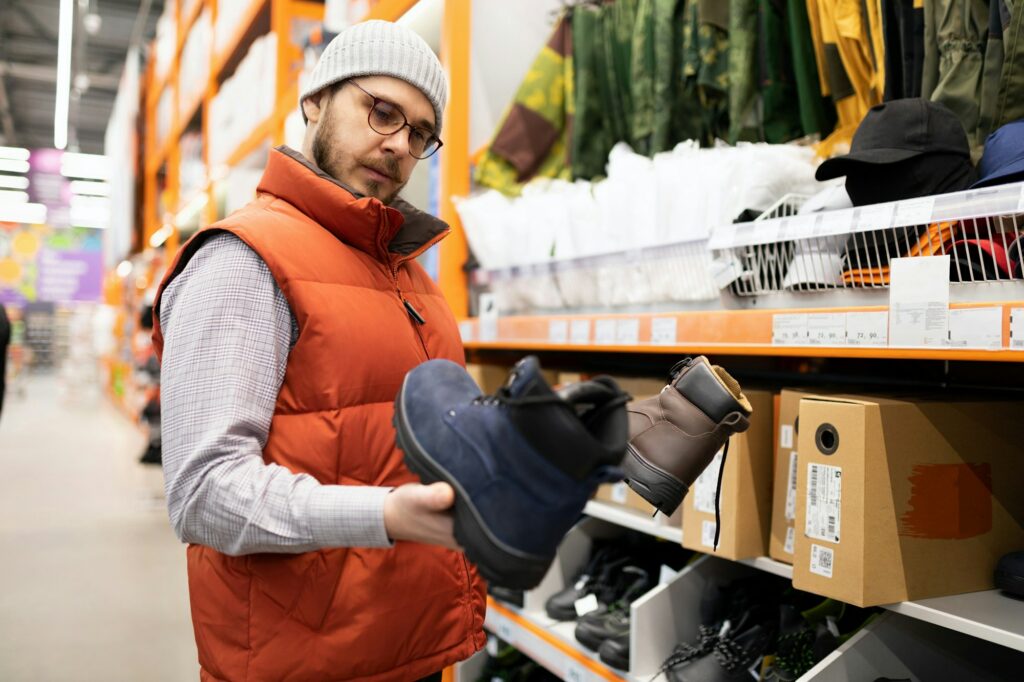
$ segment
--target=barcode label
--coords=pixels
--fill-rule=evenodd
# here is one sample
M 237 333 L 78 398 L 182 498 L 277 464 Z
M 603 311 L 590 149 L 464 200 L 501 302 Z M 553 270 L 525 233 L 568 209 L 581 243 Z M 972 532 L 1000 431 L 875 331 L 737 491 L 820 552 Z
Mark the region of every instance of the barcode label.
M 794 548 L 795 530 L 793 526 L 788 526 L 786 530 L 786 536 L 784 546 L 784 552 L 791 555 L 794 553 Z
M 830 542 L 839 543 L 840 539 L 842 476 L 841 468 L 822 464 L 808 463 L 808 483 L 806 499 L 806 509 L 805 534 L 809 537 Z
M 798 455 L 796 451 L 792 451 L 790 455 L 785 508 L 784 516 L 787 521 L 793 521 L 795 518 L 795 510 L 797 490 L 798 459 Z
M 719 451 L 708 466 L 695 482 L 693 486 L 693 502 L 695 511 L 711 514 L 715 514 L 715 498 L 719 473 L 722 463 L 722 452 Z
M 793 425 L 788 424 L 780 425 L 780 447 L 784 449 L 792 449 L 794 442 L 794 429 Z
M 812 544 L 811 548 L 810 571 L 815 574 L 828 578 L 833 578 L 834 551 L 832 549 L 820 546 L 816 544 Z
M 710 548 L 714 548 L 714 542 L 716 526 L 715 522 L 703 519 L 701 527 L 701 545 Z

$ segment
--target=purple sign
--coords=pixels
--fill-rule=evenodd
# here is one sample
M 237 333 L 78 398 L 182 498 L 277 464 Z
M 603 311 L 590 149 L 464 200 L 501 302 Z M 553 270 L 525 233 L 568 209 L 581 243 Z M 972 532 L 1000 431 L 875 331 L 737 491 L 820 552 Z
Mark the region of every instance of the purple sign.
M 101 251 L 58 251 L 45 249 L 39 254 L 37 288 L 38 300 L 56 302 L 89 301 L 94 302 L 100 300 L 102 292 L 103 268 L 103 255 Z

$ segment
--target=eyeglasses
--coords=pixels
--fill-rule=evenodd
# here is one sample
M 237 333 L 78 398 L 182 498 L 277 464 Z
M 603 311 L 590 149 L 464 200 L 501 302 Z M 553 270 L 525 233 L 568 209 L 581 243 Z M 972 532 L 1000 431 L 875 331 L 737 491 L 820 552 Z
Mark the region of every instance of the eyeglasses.
M 444 143 L 429 130 L 410 124 L 402 111 L 397 105 L 377 97 L 363 88 L 356 81 L 349 82 L 373 100 L 373 104 L 368 115 L 368 124 L 370 128 L 379 134 L 387 136 L 394 135 L 407 126 L 409 130 L 409 151 L 412 156 L 418 159 L 426 159 L 435 153 Z

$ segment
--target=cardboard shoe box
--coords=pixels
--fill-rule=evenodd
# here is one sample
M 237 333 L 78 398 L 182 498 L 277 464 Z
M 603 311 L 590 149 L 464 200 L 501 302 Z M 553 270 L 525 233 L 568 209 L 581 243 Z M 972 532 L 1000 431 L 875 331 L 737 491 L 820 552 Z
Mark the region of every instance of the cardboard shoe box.
M 861 606 L 870 606 L 991 589 L 995 564 L 1001 555 L 1024 546 L 1024 459 L 1019 426 L 1024 403 L 830 396 L 805 398 L 801 401 L 793 587 Z
M 818 394 L 792 389 L 784 389 L 780 395 L 778 405 L 778 428 L 774 444 L 774 463 L 771 536 L 769 542 L 769 557 L 785 563 L 792 564 L 795 541 L 794 523 L 796 512 L 798 458 L 797 441 L 798 435 L 800 402 L 802 398 Z
M 745 432 L 732 436 L 723 476 L 720 504 L 721 516 L 720 540 L 717 552 L 713 551 L 715 527 L 714 498 L 722 456 L 720 452 L 690 489 L 683 501 L 683 545 L 688 548 L 731 559 L 743 559 L 763 556 L 767 553 L 772 511 L 771 505 L 773 469 L 774 395 L 771 391 L 744 390 L 754 410 L 750 420 L 750 428 Z

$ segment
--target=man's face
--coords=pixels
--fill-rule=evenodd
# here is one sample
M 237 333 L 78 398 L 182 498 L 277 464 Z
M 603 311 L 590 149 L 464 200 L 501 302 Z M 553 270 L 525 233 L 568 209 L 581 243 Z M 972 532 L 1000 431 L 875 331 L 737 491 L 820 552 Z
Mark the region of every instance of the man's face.
M 382 135 L 369 127 L 368 118 L 375 100 L 349 82 L 331 94 L 324 94 L 311 112 L 308 100 L 306 111 L 311 124 L 316 126 L 311 146 L 312 160 L 326 173 L 364 195 L 374 197 L 386 204 L 391 202 L 407 182 L 418 160 L 409 153 L 409 128 L 405 127 L 391 135 Z M 435 121 L 432 105 L 419 89 L 402 80 L 384 76 L 353 79 L 364 90 L 398 108 L 412 125 L 433 130 Z

